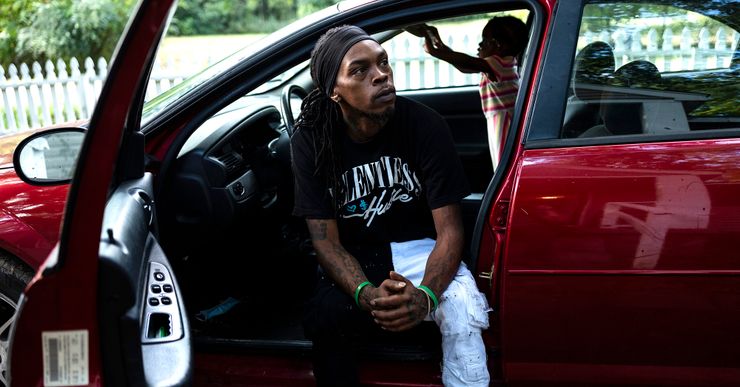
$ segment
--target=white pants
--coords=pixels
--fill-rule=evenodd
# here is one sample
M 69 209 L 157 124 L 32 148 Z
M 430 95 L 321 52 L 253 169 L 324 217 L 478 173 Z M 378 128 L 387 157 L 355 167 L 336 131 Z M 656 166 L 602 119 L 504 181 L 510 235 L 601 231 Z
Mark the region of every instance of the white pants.
M 471 273 L 463 262 L 461 263 L 455 276 L 447 288 L 439 298 L 439 306 L 426 320 L 432 319 L 439 326 L 442 336 L 443 364 L 442 380 L 445 386 L 488 386 L 490 378 L 487 367 L 486 353 L 481 334 L 482 330 L 488 328 L 488 312 L 491 310 L 484 295 L 479 291 Z M 421 284 L 429 255 L 435 244 L 434 239 L 425 239 L 391 244 L 392 255 L 394 270 L 417 286 Z

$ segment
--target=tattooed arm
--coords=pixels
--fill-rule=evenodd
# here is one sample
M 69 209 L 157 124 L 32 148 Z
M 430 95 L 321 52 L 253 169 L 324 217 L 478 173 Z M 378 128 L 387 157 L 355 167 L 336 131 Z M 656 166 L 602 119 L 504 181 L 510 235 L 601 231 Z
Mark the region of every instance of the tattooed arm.
M 439 208 L 432 211 L 437 237 L 435 245 L 428 258 L 422 283 L 432 290 L 438 299 L 448 286 L 458 269 L 462 256 L 464 234 L 460 209 L 459 205 L 455 204 Z M 406 330 L 420 323 L 428 313 L 428 307 L 426 295 L 398 273 L 392 272 L 389 280 L 384 281 L 380 288 L 388 287 L 388 291 L 395 294 L 373 300 L 373 315 L 378 323 L 385 329 L 392 331 L 401 331 Z M 393 291 L 394 287 L 401 290 Z M 399 287 L 401 283 L 405 284 Z
M 341 245 L 336 220 L 331 219 L 306 219 L 313 245 L 317 253 L 318 261 L 324 270 L 344 292 L 353 297 L 357 286 L 367 280 L 358 261 Z M 366 310 L 371 310 L 370 301 L 385 294 L 374 286 L 365 286 L 359 296 L 361 307 Z
M 432 211 L 437 237 L 435 245 L 428 259 L 422 284 L 430 288 L 438 298 L 440 297 L 456 274 L 461 261 L 464 243 L 464 231 L 461 212 L 459 204 L 445 206 Z

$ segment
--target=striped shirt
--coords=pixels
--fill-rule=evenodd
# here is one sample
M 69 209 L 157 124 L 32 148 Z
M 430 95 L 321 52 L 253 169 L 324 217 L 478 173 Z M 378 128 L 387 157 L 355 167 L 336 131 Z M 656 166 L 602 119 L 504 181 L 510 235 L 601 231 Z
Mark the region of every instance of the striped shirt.
M 489 147 L 494 170 L 498 165 L 502 149 L 502 145 L 505 140 L 511 121 L 519 85 L 519 78 L 516 70 L 517 60 L 511 56 L 502 58 L 494 55 L 483 59 L 489 64 L 496 78 L 492 80 L 486 72 L 482 74 L 479 86 L 482 108 L 487 121 Z
M 483 111 L 486 116 L 501 110 L 511 110 L 514 106 L 517 94 L 519 83 L 519 78 L 516 69 L 517 62 L 514 57 L 510 56 L 502 58 L 494 55 L 484 59 L 490 66 L 497 79 L 491 79 L 488 74 L 483 72 L 480 83 L 480 93 Z

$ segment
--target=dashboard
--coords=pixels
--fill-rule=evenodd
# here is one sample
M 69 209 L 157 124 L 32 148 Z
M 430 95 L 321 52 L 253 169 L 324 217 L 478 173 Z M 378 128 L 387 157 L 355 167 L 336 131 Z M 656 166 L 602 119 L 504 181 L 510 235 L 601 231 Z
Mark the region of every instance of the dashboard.
M 274 206 L 280 198 L 279 187 L 290 175 L 290 154 L 289 139 L 281 113 L 274 103 L 276 99 L 268 95 L 242 97 L 208 120 L 192 133 L 181 149 L 171 171 L 164 195 L 164 204 L 171 212 L 162 212 L 168 222 L 173 222 L 179 233 L 183 233 L 207 240 L 209 236 L 215 237 L 244 217 Z

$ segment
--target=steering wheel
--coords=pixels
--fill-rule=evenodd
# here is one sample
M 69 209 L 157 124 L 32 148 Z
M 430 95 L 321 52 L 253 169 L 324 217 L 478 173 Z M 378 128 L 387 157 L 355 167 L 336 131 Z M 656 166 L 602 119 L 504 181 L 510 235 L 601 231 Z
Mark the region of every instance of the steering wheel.
M 294 107 L 299 107 L 302 101 L 308 94 L 304 88 L 295 84 L 288 84 L 283 88 L 281 96 L 281 104 L 283 116 L 288 136 L 292 136 L 294 130 L 295 120 L 297 119 L 299 111 L 294 111 Z

